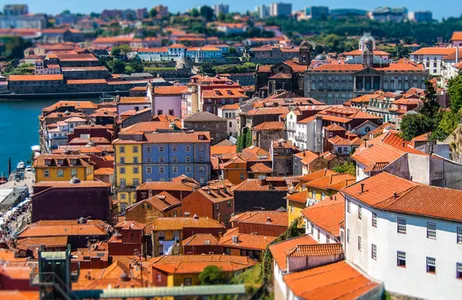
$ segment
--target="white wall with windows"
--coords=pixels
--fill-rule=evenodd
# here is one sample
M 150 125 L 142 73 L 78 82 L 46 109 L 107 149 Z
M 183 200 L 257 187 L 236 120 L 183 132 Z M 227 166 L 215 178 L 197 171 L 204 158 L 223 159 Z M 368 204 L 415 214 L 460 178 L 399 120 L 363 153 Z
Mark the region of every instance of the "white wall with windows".
M 415 297 L 429 299 L 461 299 L 462 291 L 462 223 L 385 211 L 369 207 L 352 198 L 347 196 L 345 219 L 346 240 L 345 245 L 346 259 L 357 266 L 367 274 L 376 280 L 383 281 L 386 290 Z

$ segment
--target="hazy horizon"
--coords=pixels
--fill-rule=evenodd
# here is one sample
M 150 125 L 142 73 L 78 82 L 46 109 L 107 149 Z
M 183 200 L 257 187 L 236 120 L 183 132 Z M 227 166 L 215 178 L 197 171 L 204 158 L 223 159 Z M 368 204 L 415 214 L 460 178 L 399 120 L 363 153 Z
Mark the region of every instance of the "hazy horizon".
M 313 1 L 294 0 L 294 1 L 244 0 L 225 1 L 205 0 L 193 0 L 183 1 L 175 0 L 167 2 L 163 1 L 135 0 L 128 1 L 116 0 L 45 0 L 41 1 L 35 0 L 5 0 L 3 4 L 9 4 L 20 3 L 28 4 L 30 12 L 37 13 L 57 14 L 67 9 L 75 13 L 81 13 L 100 12 L 105 9 L 125 9 L 150 8 L 156 5 L 162 4 L 168 6 L 170 12 L 183 12 L 190 8 L 202 5 L 212 5 L 221 3 L 228 4 L 231 12 L 244 12 L 248 10 L 253 11 L 257 5 L 273 3 L 274 2 L 283 2 L 292 3 L 294 10 L 299 10 L 311 5 L 323 5 L 332 8 L 354 8 L 370 10 L 380 6 L 400 7 L 405 6 L 409 11 L 426 10 L 432 11 L 434 19 L 440 19 L 450 17 L 458 17 L 462 15 L 462 5 L 460 0 L 447 0 L 444 4 L 434 1 L 424 0 L 420 1 L 412 0 L 403 1 L 395 0 L 370 1 L 360 0 L 350 0 L 346 6 L 344 1 L 339 0 L 323 1 L 319 0 Z

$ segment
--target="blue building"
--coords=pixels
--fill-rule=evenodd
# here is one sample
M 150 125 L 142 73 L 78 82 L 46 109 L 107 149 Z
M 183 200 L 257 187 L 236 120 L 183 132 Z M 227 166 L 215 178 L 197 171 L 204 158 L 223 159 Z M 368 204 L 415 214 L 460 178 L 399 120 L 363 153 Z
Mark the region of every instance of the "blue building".
M 150 181 L 169 181 L 173 178 L 183 174 L 194 179 L 203 185 L 210 180 L 211 173 L 210 154 L 210 136 L 209 132 L 179 131 L 181 132 L 161 132 L 145 133 L 142 145 L 142 170 L 143 182 Z

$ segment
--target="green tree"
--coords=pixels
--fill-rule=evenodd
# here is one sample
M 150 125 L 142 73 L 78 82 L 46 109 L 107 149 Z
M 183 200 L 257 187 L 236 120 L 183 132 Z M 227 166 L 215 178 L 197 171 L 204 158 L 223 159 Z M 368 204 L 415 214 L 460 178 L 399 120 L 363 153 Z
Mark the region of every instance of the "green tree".
M 152 8 L 149 12 L 149 14 L 151 18 L 155 18 L 156 17 L 158 13 L 156 9 L 154 8 Z
M 454 78 L 449 81 L 448 92 L 448 93 L 450 100 L 450 107 L 453 112 L 459 112 L 459 111 L 462 107 L 462 74 L 459 74 L 458 76 Z
M 244 149 L 245 148 L 249 147 L 253 145 L 253 139 L 251 130 L 249 128 L 245 127 L 244 129 L 245 137 L 245 145 Z
M 191 15 L 189 16 L 195 17 L 199 17 L 200 15 L 200 13 L 198 9 L 196 8 L 192 8 L 194 9 L 191 9 L 189 13 Z
M 30 44 L 29 42 L 25 42 L 21 37 L 9 37 L 4 39 L 4 50 L 0 55 L 1 56 L 7 59 L 20 59 L 24 57 L 24 50 L 31 45 Z
M 440 140 L 443 140 L 451 134 L 457 127 L 460 121 L 460 117 L 459 113 L 456 113 L 452 111 L 446 111 L 442 113 L 441 120 L 440 120 L 436 129 L 432 134 L 432 138 Z
M 436 98 L 436 93 L 435 89 L 430 81 L 427 80 L 425 83 L 426 87 L 425 93 L 425 97 L 423 102 L 423 106 L 420 111 L 420 113 L 428 117 L 429 118 L 434 118 L 438 112 L 440 106 L 437 101 Z
M 212 21 L 214 17 L 214 11 L 210 6 L 204 5 L 200 7 L 200 15 L 208 21 Z
M 121 46 L 116 46 L 112 48 L 111 53 L 114 56 L 125 56 L 132 51 L 129 45 L 119 45 Z
M 355 163 L 352 161 L 348 161 L 343 164 L 339 166 L 333 168 L 333 169 L 335 172 L 345 174 L 345 173 L 354 176 L 356 175 L 356 170 Z
M 112 73 L 118 74 L 126 72 L 125 71 L 125 64 L 123 61 L 116 59 L 112 59 L 114 60 L 110 60 L 107 64 L 108 68 L 110 69 Z
M 199 275 L 200 284 L 203 285 L 213 285 L 224 284 L 225 282 L 225 278 L 222 269 L 214 265 L 208 265 Z
M 408 115 L 404 115 L 400 126 L 401 130 L 401 136 L 406 140 L 410 140 L 415 137 L 434 130 L 435 124 L 433 120 L 427 116 L 422 114 L 410 114 Z

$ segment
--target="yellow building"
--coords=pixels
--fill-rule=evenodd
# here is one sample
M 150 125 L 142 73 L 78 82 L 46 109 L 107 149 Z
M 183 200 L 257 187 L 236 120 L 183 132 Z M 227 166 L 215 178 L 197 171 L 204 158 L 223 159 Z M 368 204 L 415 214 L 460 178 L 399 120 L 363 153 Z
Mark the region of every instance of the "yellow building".
M 335 194 L 340 190 L 345 187 L 355 182 L 356 180 L 355 176 L 347 174 L 332 174 L 327 176 L 307 182 L 305 185 L 308 191 L 308 199 L 307 206 L 312 205 L 317 202 L 324 200 L 329 197 Z
M 256 265 L 256 261 L 246 256 L 220 255 L 194 255 L 174 256 L 174 255 L 152 258 L 152 269 L 154 281 L 154 285 L 158 287 L 165 286 L 169 287 L 180 286 L 194 286 L 200 284 L 199 276 L 202 271 L 208 266 L 214 265 L 220 268 L 223 272 L 226 279 L 228 280 L 247 269 Z
M 77 177 L 82 181 L 92 181 L 93 179 L 94 168 L 93 163 L 88 156 L 84 155 L 47 154 L 42 154 L 34 160 L 35 178 L 35 182 L 46 181 L 70 181 L 73 177 Z
M 115 154 L 114 183 L 114 190 L 119 206 L 119 211 L 122 212 L 130 205 L 136 203 L 136 187 L 143 182 L 142 173 L 142 146 L 139 141 L 131 140 L 124 140 L 118 139 L 113 142 Z
M 308 195 L 308 190 L 306 190 L 299 192 L 291 194 L 290 194 L 286 197 L 287 201 L 288 221 L 288 226 L 290 226 L 293 222 L 294 221 L 301 216 L 302 216 L 302 210 L 306 208 L 306 206 Z M 299 224 L 299 227 L 302 227 L 302 224 Z

